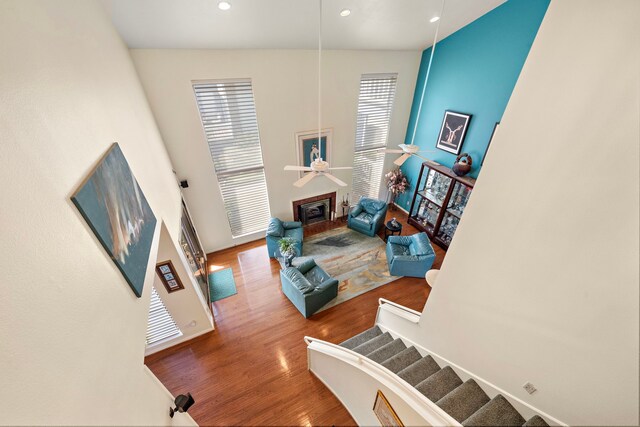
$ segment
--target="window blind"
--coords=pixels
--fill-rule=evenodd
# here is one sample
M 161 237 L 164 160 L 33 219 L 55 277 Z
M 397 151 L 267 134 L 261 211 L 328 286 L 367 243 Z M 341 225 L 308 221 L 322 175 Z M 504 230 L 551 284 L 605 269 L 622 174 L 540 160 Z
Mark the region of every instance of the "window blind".
M 357 201 L 362 197 L 378 198 L 383 171 L 385 155 L 384 150 L 387 145 L 390 122 L 395 95 L 397 74 L 366 74 L 361 77 L 357 119 L 352 191 L 353 195 L 353 202 Z
M 251 81 L 243 80 L 208 82 L 196 82 L 193 86 L 209 150 L 213 161 L 228 219 L 233 237 L 238 237 L 266 229 L 270 216 L 267 189 L 255 106 Z
M 181 336 L 182 333 L 163 303 L 154 287 L 152 287 L 151 299 L 148 320 L 148 327 L 146 337 L 146 344 L 149 346 L 164 340 Z

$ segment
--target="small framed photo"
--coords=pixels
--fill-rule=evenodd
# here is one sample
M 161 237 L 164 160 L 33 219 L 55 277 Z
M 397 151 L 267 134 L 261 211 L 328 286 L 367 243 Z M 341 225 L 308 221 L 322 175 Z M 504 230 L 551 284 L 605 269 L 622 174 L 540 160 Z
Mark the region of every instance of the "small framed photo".
M 461 149 L 471 117 L 472 115 L 450 111 L 446 111 L 443 120 L 436 147 L 440 149 L 456 155 L 460 153 Z
M 404 427 L 404 426 L 384 395 L 381 390 L 378 390 L 374 404 L 373 410 L 376 416 L 380 422 L 381 426 L 386 427 Z
M 156 264 L 156 272 L 161 280 L 164 286 L 168 293 L 171 293 L 179 290 L 184 289 L 184 287 L 175 271 L 175 269 L 170 260 Z
M 309 167 L 313 161 L 320 157 L 325 161 L 330 162 L 331 151 L 332 129 L 322 129 L 320 132 L 320 139 L 317 130 L 313 131 L 300 132 L 296 133 L 296 144 L 298 156 L 298 162 L 299 166 L 304 166 Z M 309 172 L 300 171 L 300 177 Z

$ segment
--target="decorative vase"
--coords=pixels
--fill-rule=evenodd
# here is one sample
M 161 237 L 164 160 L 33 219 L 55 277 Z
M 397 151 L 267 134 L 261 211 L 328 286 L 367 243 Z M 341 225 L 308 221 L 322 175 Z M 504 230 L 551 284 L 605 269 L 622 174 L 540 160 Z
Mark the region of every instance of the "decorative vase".
M 471 156 L 467 153 L 463 153 L 458 155 L 452 168 L 453 172 L 458 176 L 463 176 L 471 171 L 472 164 L 472 160 Z

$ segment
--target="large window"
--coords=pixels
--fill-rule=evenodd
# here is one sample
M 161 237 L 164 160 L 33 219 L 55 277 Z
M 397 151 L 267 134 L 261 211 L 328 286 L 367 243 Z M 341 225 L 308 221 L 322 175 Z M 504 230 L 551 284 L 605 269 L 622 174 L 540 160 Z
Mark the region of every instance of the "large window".
M 182 333 L 160 298 L 154 286 L 152 290 L 148 320 L 148 327 L 146 337 L 146 344 L 149 346 L 165 340 L 178 337 L 182 335 Z
M 234 81 L 195 82 L 193 86 L 207 141 L 209 147 L 233 238 L 238 237 L 266 229 L 270 216 L 270 211 L 254 99 L 250 80 L 232 80 Z
M 358 107 L 352 191 L 353 195 L 352 201 L 356 202 L 362 197 L 378 198 L 381 181 L 385 156 L 384 150 L 387 144 L 390 122 L 396 87 L 397 74 L 366 74 L 361 77 Z

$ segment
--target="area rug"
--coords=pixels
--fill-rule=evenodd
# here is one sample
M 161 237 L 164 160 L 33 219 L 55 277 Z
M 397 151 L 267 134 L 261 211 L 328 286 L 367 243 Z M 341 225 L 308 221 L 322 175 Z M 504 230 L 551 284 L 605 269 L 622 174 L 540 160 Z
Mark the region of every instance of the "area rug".
M 338 296 L 318 311 L 325 310 L 374 289 L 400 278 L 390 275 L 386 261 L 385 250 L 386 246 L 383 240 L 376 236 L 370 237 L 350 229 L 345 226 L 318 234 L 304 240 L 303 252 L 304 256 L 294 260 L 299 262 L 308 257 L 313 258 L 320 267 L 333 277 L 339 280 Z
M 228 297 L 237 294 L 237 291 L 231 267 L 223 270 L 218 271 L 209 274 L 209 279 L 210 301 L 214 302 Z

